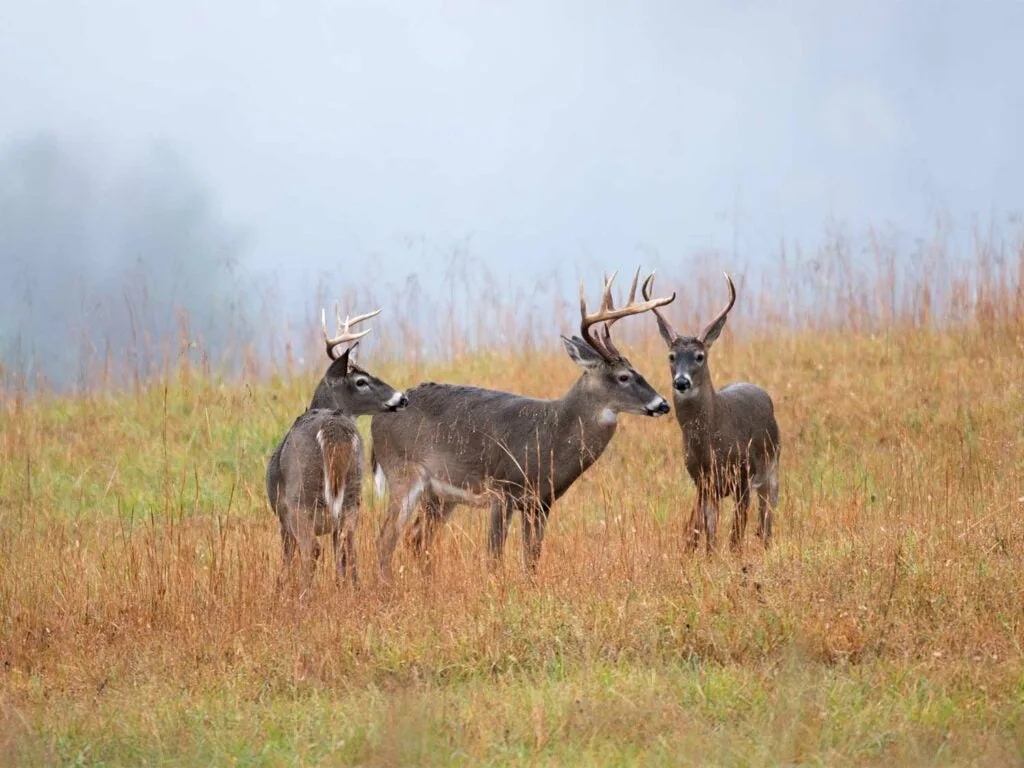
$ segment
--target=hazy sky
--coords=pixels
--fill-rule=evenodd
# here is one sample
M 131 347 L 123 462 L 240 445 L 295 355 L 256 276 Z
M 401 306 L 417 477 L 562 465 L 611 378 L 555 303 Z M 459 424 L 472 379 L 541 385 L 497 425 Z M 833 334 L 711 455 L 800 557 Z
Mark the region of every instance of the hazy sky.
M 230 218 L 248 232 L 249 263 L 305 291 L 325 265 L 362 282 L 382 268 L 394 276 L 431 269 L 455 243 L 464 243 L 499 276 L 536 274 L 558 259 L 629 268 L 641 248 L 656 248 L 664 260 L 708 247 L 739 250 L 745 262 L 767 257 L 782 237 L 817 243 L 830 216 L 853 225 L 891 222 L 910 234 L 928 230 L 936 212 L 950 212 L 959 223 L 1021 209 L 1024 198 L 1024 43 L 1024 2 L 913 0 L 838 2 L 416 2 L 137 0 L 0 0 L 0 142 L 42 130 L 52 132 L 112 163 L 130 162 L 158 139 L 171 143 L 190 161 Z

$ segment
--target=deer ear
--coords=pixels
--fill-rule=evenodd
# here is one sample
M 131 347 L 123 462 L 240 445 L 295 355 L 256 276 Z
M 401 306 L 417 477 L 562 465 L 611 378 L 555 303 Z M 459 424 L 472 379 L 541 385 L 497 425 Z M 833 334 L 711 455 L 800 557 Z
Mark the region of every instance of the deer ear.
M 726 323 L 727 315 L 723 314 L 709 325 L 702 334 L 700 340 L 706 348 L 710 348 L 714 342 L 718 339 Z
M 562 337 L 563 344 L 570 358 L 578 365 L 587 370 L 592 370 L 601 366 L 605 362 L 601 355 L 582 339 Z
M 344 352 L 332 362 L 327 371 L 326 378 L 335 379 L 341 379 L 347 376 L 349 368 L 349 354 L 352 348 L 347 348 Z
M 671 347 L 677 337 L 672 329 L 667 326 L 661 317 L 656 317 L 658 327 L 660 334 L 667 345 Z

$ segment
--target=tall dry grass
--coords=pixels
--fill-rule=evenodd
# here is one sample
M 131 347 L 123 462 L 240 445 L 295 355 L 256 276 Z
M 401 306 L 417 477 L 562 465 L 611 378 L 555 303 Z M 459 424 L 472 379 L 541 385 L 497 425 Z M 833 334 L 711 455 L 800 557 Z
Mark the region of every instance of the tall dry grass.
M 464 508 L 440 537 L 432 571 L 424 572 L 403 548 L 396 559 L 397 588 L 384 589 L 373 572 L 380 503 L 368 495 L 358 542 L 363 578 L 360 588 L 337 588 L 323 566 L 311 601 L 274 593 L 281 547 L 262 483 L 266 457 L 308 399 L 320 371 L 296 363 L 318 348 L 311 328 L 290 361 L 271 373 L 255 356 L 240 381 L 171 354 L 155 379 L 127 376 L 66 397 L 7 387 L 0 408 L 0 754 L 16 761 L 347 761 L 380 763 L 514 761 L 690 763 L 1024 761 L 1024 249 L 957 263 L 898 271 L 896 259 L 863 265 L 836 243 L 835 258 L 801 283 L 783 265 L 760 286 L 741 282 L 737 309 L 710 362 L 718 384 L 741 378 L 765 386 L 774 396 L 784 443 L 776 545 L 766 554 L 750 539 L 742 555 L 684 556 L 682 531 L 692 497 L 674 419 L 623 418 L 609 450 L 554 508 L 537 579 L 524 577 L 513 530 L 501 570 L 486 569 L 483 516 Z M 572 329 L 574 308 L 556 301 L 532 344 L 510 323 L 485 347 L 452 330 L 450 356 L 432 360 L 387 328 L 377 357 L 362 362 L 398 387 L 424 379 L 462 381 L 540 396 L 561 395 L 578 373 L 559 350 L 555 333 Z M 719 263 L 695 277 L 659 276 L 659 287 L 680 289 L 672 319 L 695 330 L 725 297 Z M 665 353 L 651 321 L 632 321 L 621 345 L 658 390 L 669 391 Z M 474 322 L 519 315 L 521 307 L 491 304 Z M 416 333 L 445 332 L 417 322 Z

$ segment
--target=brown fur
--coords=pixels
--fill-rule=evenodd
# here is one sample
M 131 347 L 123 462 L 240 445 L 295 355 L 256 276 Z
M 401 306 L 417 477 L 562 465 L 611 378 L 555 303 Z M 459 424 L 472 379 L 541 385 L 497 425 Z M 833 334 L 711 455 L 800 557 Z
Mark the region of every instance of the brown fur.
M 404 412 L 374 416 L 371 429 L 375 462 L 387 478 L 391 491 L 387 515 L 380 533 L 379 562 L 382 575 L 389 578 L 391 558 L 403 527 L 412 517 L 417 502 L 423 501 L 423 517 L 416 527 L 412 543 L 419 552 L 427 551 L 433 533 L 459 503 L 491 507 L 489 550 L 494 558 L 501 556 L 511 515 L 518 509 L 522 515 L 524 562 L 532 570 L 539 558 L 546 520 L 552 504 L 598 459 L 615 434 L 615 418 L 620 412 L 654 415 L 667 414 L 668 404 L 622 356 L 608 361 L 582 339 L 563 339 L 568 353 L 585 370 L 574 386 L 559 400 L 541 400 L 509 393 L 460 385 L 424 383 L 408 391 L 409 406 Z
M 297 548 L 300 553 L 306 578 L 322 552 L 316 537 L 331 533 L 337 577 L 342 580 L 347 573 L 354 584 L 357 579 L 354 537 L 360 514 L 364 448 L 355 423 L 355 416 L 405 408 L 406 399 L 403 394 L 349 361 L 348 349 L 331 364 L 318 386 L 307 411 L 296 420 L 268 461 L 266 477 L 268 499 L 280 522 L 283 553 L 283 569 L 288 569 Z M 331 510 L 332 500 L 337 500 L 337 509 Z
M 758 535 L 766 546 L 770 543 L 778 491 L 777 471 L 781 442 L 771 397 L 762 388 L 738 381 L 716 392 L 712 379 L 708 359 L 711 346 L 720 334 L 735 300 L 735 288 L 727 275 L 730 291 L 730 303 L 705 329 L 699 338 L 679 336 L 660 312 L 655 310 L 660 332 L 670 350 L 669 363 L 673 378 L 673 396 L 676 418 L 681 429 L 687 470 L 697 489 L 696 503 L 690 518 L 688 547 L 696 549 L 702 533 L 706 533 L 708 552 L 715 547 L 720 500 L 731 495 L 735 498 L 736 510 L 731 537 L 732 548 L 741 548 L 745 531 L 751 492 L 758 493 L 759 507 Z

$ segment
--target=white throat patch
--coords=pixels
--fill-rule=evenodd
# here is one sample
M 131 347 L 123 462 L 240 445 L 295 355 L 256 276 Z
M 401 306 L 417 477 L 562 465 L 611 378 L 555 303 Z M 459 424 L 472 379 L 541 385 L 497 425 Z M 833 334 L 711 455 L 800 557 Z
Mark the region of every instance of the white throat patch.
M 617 413 L 610 408 L 605 408 L 598 414 L 598 423 L 603 426 L 614 426 L 617 422 Z

